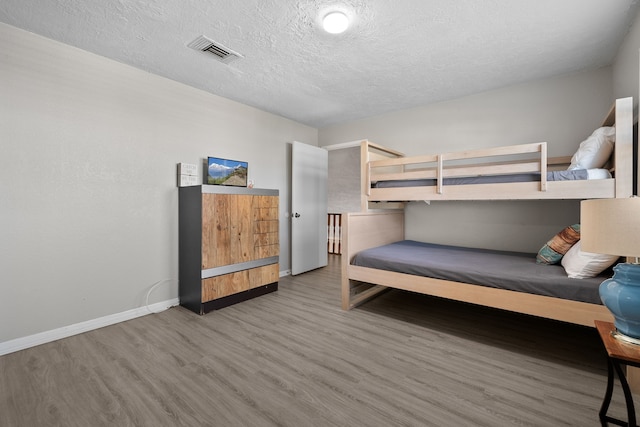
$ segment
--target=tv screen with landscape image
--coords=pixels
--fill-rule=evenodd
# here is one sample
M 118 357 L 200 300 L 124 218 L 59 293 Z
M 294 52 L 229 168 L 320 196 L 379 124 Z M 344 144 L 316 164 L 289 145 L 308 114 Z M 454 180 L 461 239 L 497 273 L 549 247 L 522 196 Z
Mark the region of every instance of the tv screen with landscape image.
M 246 162 L 232 160 L 213 157 L 208 157 L 207 180 L 207 184 L 218 185 L 234 186 L 247 187 L 248 163 Z

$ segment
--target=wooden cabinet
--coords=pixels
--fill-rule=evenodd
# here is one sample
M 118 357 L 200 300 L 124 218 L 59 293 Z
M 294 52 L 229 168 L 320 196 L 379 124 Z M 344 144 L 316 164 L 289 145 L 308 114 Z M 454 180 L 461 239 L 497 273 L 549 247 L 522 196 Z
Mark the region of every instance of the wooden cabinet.
M 200 314 L 257 296 L 277 290 L 279 274 L 279 225 L 278 190 L 203 185 L 179 188 L 179 282 L 180 304 Z

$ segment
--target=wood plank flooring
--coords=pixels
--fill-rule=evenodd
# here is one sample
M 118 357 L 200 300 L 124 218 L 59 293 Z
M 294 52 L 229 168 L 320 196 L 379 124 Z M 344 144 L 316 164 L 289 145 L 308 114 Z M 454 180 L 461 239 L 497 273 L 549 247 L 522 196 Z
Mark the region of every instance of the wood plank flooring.
M 599 426 L 597 415 L 606 386 L 606 357 L 596 330 L 394 290 L 348 313 L 340 309 L 339 255 L 330 255 L 330 266 L 299 276 L 281 278 L 280 291 L 200 316 L 180 307 L 0 357 L 0 426 L 454 426 Z M 624 402 L 617 386 L 611 414 L 624 418 Z

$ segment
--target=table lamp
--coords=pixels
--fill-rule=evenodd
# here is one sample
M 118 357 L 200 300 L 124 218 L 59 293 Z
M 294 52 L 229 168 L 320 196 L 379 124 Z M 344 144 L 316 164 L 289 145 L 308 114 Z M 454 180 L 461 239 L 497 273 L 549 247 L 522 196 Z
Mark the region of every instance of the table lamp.
M 602 282 L 599 288 L 599 292 L 602 302 L 614 316 L 616 330 L 615 337 L 625 341 L 640 344 L 640 265 L 637 260 L 640 255 L 640 198 L 636 197 L 629 198 L 585 200 L 581 202 L 581 250 L 588 252 L 622 256 L 627 258 L 627 262 L 618 263 L 613 269 L 614 273 L 613 277 Z

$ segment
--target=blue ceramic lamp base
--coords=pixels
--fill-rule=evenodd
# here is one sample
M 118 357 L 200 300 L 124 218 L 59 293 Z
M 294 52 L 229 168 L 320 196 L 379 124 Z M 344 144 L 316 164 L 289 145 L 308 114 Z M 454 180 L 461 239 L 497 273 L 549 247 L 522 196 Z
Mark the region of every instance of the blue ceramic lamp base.
M 614 338 L 629 344 L 636 345 L 640 345 L 640 339 L 631 337 L 623 334 L 616 330 L 614 330 L 611 334 Z
M 614 316 L 614 324 L 618 333 L 613 335 L 624 341 L 630 342 L 640 345 L 640 264 L 620 263 L 613 268 L 614 274 L 612 278 L 606 280 L 600 285 L 599 290 L 600 296 L 603 303 L 611 312 Z

